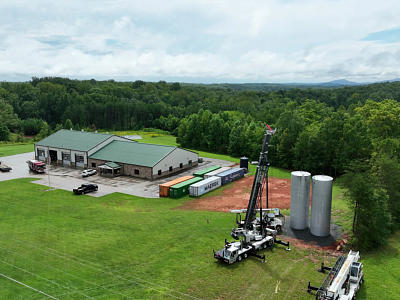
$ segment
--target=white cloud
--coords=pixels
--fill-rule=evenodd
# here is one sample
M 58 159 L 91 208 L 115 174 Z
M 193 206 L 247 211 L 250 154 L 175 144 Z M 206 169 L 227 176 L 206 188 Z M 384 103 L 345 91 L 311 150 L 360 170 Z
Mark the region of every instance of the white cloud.
M 9 1 L 0 3 L 0 80 L 6 80 L 22 73 L 28 78 L 32 76 L 61 76 L 95 78 L 119 78 L 166 80 L 173 78 L 190 81 L 196 79 L 204 81 L 315 82 L 343 78 L 359 81 L 382 80 L 400 76 L 400 43 L 381 43 L 361 40 L 372 32 L 398 27 L 400 18 L 400 2 L 389 0 L 384 2 L 344 0 L 332 1 L 305 0 L 293 1 L 170 1 L 104 1 L 65 1 L 60 3 L 52 1 Z

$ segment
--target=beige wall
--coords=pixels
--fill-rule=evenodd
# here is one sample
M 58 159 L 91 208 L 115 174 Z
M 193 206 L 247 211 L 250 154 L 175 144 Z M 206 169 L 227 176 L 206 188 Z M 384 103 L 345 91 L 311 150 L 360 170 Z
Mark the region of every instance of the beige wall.
M 127 164 L 126 164 L 115 162 L 121 166 L 121 175 L 125 175 L 140 178 L 147 179 L 152 180 L 151 173 L 152 168 L 150 167 L 139 166 Z M 88 163 L 89 161 L 88 167 L 92 169 L 92 163 L 96 163 L 96 169 L 101 165 L 109 161 L 107 161 L 89 158 Z M 139 174 L 135 174 L 135 169 L 139 170 Z
M 183 167 L 181 168 L 179 167 L 175 168 L 174 167 L 172 171 L 165 171 L 160 174 L 162 175 L 158 175 L 158 170 L 153 169 L 153 179 L 157 179 L 157 178 L 169 176 L 177 173 L 185 171 L 189 169 L 198 165 L 198 161 L 197 160 L 192 163 L 192 166 L 187 165 L 189 164 L 183 165 Z
M 180 168 L 180 163 L 182 163 L 185 167 L 191 159 L 192 165 L 197 164 L 198 158 L 198 154 L 190 151 L 185 150 L 180 148 L 176 148 L 175 150 L 170 153 L 160 161 L 153 167 L 153 175 L 158 176 L 158 170 L 161 170 L 162 173 L 167 172 L 169 172 L 169 167 L 172 166 L 174 171 L 175 170 L 179 170 Z

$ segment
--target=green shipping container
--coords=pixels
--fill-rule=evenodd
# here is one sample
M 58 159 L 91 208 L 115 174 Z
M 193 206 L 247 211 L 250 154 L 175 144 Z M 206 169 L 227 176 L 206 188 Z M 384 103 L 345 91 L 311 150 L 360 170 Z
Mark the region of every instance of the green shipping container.
M 172 198 L 178 198 L 183 196 L 189 194 L 189 186 L 193 184 L 202 180 L 204 180 L 200 177 L 194 177 L 194 178 L 187 180 L 181 183 L 179 183 L 170 187 L 169 192 L 169 196 Z
M 204 175 L 208 173 L 216 170 L 222 168 L 219 166 L 212 166 L 207 168 L 194 172 L 196 173 L 193 173 L 194 176 L 204 178 Z

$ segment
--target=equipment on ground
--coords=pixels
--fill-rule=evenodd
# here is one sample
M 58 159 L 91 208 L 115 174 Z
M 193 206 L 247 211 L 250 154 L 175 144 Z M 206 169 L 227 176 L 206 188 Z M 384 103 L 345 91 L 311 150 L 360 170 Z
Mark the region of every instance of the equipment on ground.
M 28 165 L 30 170 L 37 173 L 44 173 L 46 168 L 46 164 L 44 162 L 37 160 L 30 160 L 26 161 Z
M 98 186 L 96 184 L 84 183 L 86 184 L 82 184 L 80 187 L 73 189 L 73 193 L 77 195 L 85 194 L 91 192 L 96 191 L 98 190 Z
M 263 213 L 264 221 L 267 225 L 268 228 L 271 229 L 275 230 L 279 233 L 283 227 L 285 220 L 284 216 L 280 213 L 280 209 L 278 208 L 269 208 L 267 209 L 262 209 Z M 230 210 L 231 213 L 236 213 L 236 222 L 239 226 L 244 225 L 244 221 L 242 217 L 242 213 L 246 213 L 248 209 L 237 209 L 233 210 Z
M 340 256 L 333 267 L 326 267 L 322 262 L 321 267 L 318 271 L 321 272 L 330 271 L 320 287 L 311 286 L 309 281 L 307 290 L 310 294 L 312 291 L 316 291 L 316 300 L 346 300 L 355 299 L 356 294 L 364 280 L 363 275 L 363 264 L 359 262 L 360 256 L 358 251 L 350 251 L 347 256 Z
M 0 161 L 0 171 L 3 172 L 8 172 L 12 170 L 12 168 L 6 165 Z
M 271 212 L 262 208 L 262 200 L 263 190 L 266 186 L 266 208 L 268 208 L 268 172 L 269 166 L 268 157 L 268 149 L 270 138 L 277 131 L 271 129 L 267 126 L 259 159 L 254 179 L 250 198 L 247 209 L 239 210 L 239 216 L 241 212 L 246 214 L 244 220 L 236 215 L 237 227 L 232 230 L 231 235 L 237 241 L 229 242 L 226 239 L 224 248 L 214 253 L 214 258 L 225 262 L 231 264 L 237 261 L 241 261 L 249 256 L 253 256 L 265 260 L 265 255 L 262 256 L 258 255 L 258 250 L 264 249 L 268 247 L 273 248 L 274 243 L 281 244 L 286 246 L 289 251 L 289 243 L 281 241 L 276 238 L 277 230 L 269 228 L 268 219 L 269 221 L 268 212 Z M 269 216 L 275 220 L 275 212 Z

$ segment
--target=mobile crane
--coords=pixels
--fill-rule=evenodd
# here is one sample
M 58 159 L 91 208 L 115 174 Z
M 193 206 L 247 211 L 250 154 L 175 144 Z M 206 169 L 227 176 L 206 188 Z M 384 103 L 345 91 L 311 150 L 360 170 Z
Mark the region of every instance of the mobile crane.
M 323 272 L 329 269 L 329 273 L 319 288 L 312 286 L 308 283 L 307 291 L 311 294 L 311 291 L 316 291 L 316 300 L 346 300 L 355 299 L 357 292 L 364 280 L 363 273 L 363 264 L 359 262 L 360 256 L 358 251 L 350 251 L 347 256 L 340 256 L 333 267 L 326 267 L 322 262 L 321 267 L 318 271 Z
M 232 211 L 238 213 L 246 213 L 244 221 L 241 217 L 236 217 L 237 227 L 232 230 L 231 235 L 236 241 L 228 242 L 225 238 L 225 244 L 224 248 L 214 253 L 214 258 L 225 262 L 231 264 L 246 258 L 252 256 L 265 260 L 265 255 L 262 256 L 258 255 L 257 251 L 268 247 L 272 248 L 275 243 L 287 246 L 286 250 L 290 250 L 288 242 L 281 241 L 276 238 L 277 230 L 271 228 L 271 220 L 268 219 L 274 216 L 268 216 L 268 182 L 268 171 L 269 167 L 268 156 L 268 150 L 270 138 L 276 131 L 276 129 L 273 130 L 267 125 L 256 171 L 253 182 L 251 194 L 247 209 Z M 266 187 L 266 203 L 267 209 L 262 209 L 262 196 L 264 187 Z M 259 215 L 257 218 L 257 212 Z

